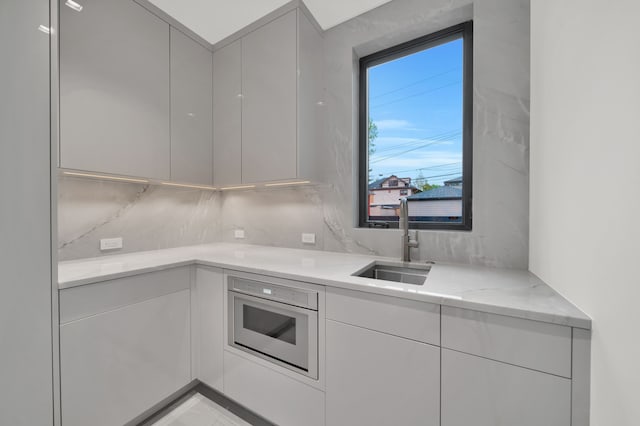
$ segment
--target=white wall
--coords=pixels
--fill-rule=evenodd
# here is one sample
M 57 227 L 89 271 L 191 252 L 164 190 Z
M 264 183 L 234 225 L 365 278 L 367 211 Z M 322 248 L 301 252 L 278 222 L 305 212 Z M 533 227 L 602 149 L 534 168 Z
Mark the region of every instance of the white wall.
M 637 267 L 640 263 L 640 131 L 640 33 L 637 26 L 640 4 L 637 0 L 618 0 L 607 2 L 592 0 L 536 0 L 531 3 L 531 116 L 530 269 L 593 318 L 591 424 L 598 426 L 634 426 L 640 424 L 639 386 L 640 382 L 640 271 Z
M 52 289 L 50 174 L 50 121 L 49 36 L 37 30 L 39 25 L 49 26 L 49 1 L 1 0 L 0 5 L 0 50 L 2 57 L 0 68 L 0 408 L 0 426 L 44 426 L 53 424 Z

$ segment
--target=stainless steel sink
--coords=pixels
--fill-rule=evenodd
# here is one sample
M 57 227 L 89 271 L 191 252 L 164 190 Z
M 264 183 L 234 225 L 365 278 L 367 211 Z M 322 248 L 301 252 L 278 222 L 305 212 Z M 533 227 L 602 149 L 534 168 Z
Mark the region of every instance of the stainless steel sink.
M 423 285 L 431 268 L 432 264 L 414 264 L 383 262 L 375 262 L 364 269 L 353 274 L 356 276 L 381 280 L 398 282 L 415 285 Z

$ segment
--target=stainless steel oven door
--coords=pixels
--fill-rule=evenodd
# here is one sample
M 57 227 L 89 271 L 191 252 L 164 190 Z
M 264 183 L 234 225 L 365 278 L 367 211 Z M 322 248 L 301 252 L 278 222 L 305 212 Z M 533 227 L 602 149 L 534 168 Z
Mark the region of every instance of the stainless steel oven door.
M 316 311 L 256 297 L 240 293 L 229 291 L 229 344 L 239 349 L 246 351 L 290 369 L 317 379 L 318 357 L 317 351 L 318 335 L 318 315 Z

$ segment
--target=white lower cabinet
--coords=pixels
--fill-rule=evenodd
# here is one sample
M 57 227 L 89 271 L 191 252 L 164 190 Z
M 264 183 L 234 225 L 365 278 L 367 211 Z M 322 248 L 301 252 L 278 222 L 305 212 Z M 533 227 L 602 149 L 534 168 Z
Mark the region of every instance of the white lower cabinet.
M 326 426 L 376 426 L 402 425 L 407 426 L 436 426 L 440 424 L 440 348 L 435 346 L 330 320 L 326 320 Z
M 224 351 L 224 391 L 225 395 L 279 426 L 325 426 L 325 394 L 320 390 L 298 381 L 288 376 L 228 351 Z M 345 426 L 351 423 L 340 423 Z
M 131 420 L 190 382 L 190 293 L 189 288 L 62 324 L 60 329 L 62 422 L 65 426 L 103 426 L 121 425 Z
M 571 380 L 561 377 L 450 350 L 442 349 L 442 426 L 494 426 L 498 425 L 513 426 L 571 426 Z
M 223 271 L 215 268 L 197 267 L 196 273 L 195 287 L 192 291 L 192 301 L 193 315 L 192 324 L 194 376 L 207 385 L 223 393 L 223 354 L 224 332 L 224 284 Z

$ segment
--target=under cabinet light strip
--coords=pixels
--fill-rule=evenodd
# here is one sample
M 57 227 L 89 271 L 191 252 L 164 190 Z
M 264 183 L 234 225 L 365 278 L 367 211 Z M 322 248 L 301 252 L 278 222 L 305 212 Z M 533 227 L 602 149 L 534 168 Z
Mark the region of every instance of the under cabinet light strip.
M 277 186 L 283 186 L 294 185 L 307 184 L 311 182 L 309 181 L 293 181 L 291 182 L 286 182 L 272 183 L 268 183 L 264 185 L 268 187 Z
M 76 2 L 72 0 L 67 0 L 65 3 L 65 5 L 77 12 L 81 12 L 83 10 L 83 6 Z
M 216 190 L 216 188 L 215 187 L 200 185 L 183 184 L 170 182 L 160 182 L 162 185 L 179 187 L 190 188 L 200 189 L 209 190 Z
M 226 187 L 220 188 L 221 190 L 225 190 L 242 189 L 246 189 L 255 188 L 255 185 L 247 185 L 243 186 L 238 186 Z
M 149 183 L 149 180 L 120 177 L 105 175 L 101 175 L 84 173 L 72 172 L 64 171 L 63 174 L 72 176 L 87 177 L 91 178 L 104 179 L 121 181 L 141 183 Z

